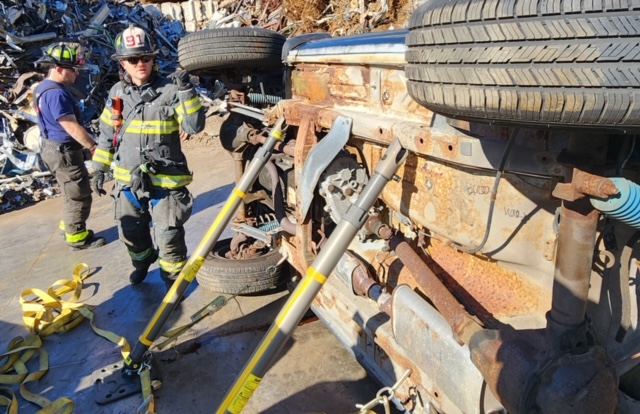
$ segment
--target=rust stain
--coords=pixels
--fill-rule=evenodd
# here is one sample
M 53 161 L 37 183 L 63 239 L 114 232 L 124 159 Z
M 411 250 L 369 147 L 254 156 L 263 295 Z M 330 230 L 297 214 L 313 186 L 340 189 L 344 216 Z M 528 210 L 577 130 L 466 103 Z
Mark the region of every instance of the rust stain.
M 538 313 L 544 310 L 546 305 L 541 299 L 548 295 L 539 288 L 529 284 L 514 272 L 503 268 L 492 262 L 470 255 L 462 253 L 439 242 L 434 240 L 427 250 L 431 258 L 443 270 L 437 274 L 449 285 L 457 283 L 461 289 L 454 289 L 459 292 L 464 292 L 462 299 L 468 307 L 474 308 L 473 303 L 478 302 L 474 310 L 487 318 L 492 317 L 496 318 L 509 317 Z
M 315 102 L 321 102 L 327 100 L 330 96 L 328 85 L 331 75 L 325 71 L 326 69 L 313 68 L 313 70 L 306 71 L 303 66 L 292 73 L 292 91 L 294 98 L 301 98 Z
M 439 147 L 441 155 L 447 159 L 455 160 L 459 157 L 460 147 L 456 139 L 456 142 L 449 142 L 437 141 L 437 144 Z
M 328 87 L 333 98 L 346 101 L 368 101 L 370 98 L 370 78 L 369 69 L 361 67 L 346 66 L 334 66 L 329 70 L 332 72 L 329 80 Z
M 413 370 L 406 382 L 396 391 L 402 401 L 409 399 L 410 396 L 408 391 L 410 387 L 419 387 L 420 384 L 423 384 L 419 368 L 410 360 L 405 358 L 401 355 L 393 352 L 394 346 L 389 342 L 395 341 L 392 337 L 376 336 L 375 339 L 376 344 L 381 347 L 384 351 L 396 365 L 400 366 L 404 370 L 409 369 Z

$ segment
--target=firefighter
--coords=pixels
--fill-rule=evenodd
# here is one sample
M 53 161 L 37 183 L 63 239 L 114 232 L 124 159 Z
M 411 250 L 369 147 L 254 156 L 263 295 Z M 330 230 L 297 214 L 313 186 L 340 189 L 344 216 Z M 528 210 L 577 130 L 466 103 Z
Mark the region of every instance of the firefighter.
M 82 116 L 78 101 L 68 88 L 75 82 L 83 63 L 78 54 L 75 46 L 61 42 L 50 45 L 46 50 L 43 57 L 36 62 L 42 65 L 50 67 L 47 77 L 35 90 L 34 101 L 42 136 L 40 154 L 45 165 L 56 177 L 64 197 L 64 212 L 60 227 L 64 232 L 65 240 L 72 250 L 79 250 L 99 247 L 105 245 L 105 238 L 95 236 L 94 231 L 86 229 L 86 222 L 90 214 L 92 202 L 90 179 L 85 163 L 85 149 L 92 152 L 96 147 L 96 142 L 84 127 Z
M 111 193 L 115 218 L 118 222 L 119 236 L 127 249 L 134 269 L 129 278 L 131 284 L 139 284 L 146 278 L 149 267 L 159 258 L 160 275 L 169 289 L 185 264 L 187 258 L 184 225 L 191 215 L 193 198 L 186 186 L 192 181 L 192 174 L 188 168 L 186 158 L 181 149 L 180 128 L 189 135 L 203 131 L 205 117 L 204 110 L 187 72 L 180 69 L 168 77 L 161 76 L 154 60 L 158 52 L 152 38 L 139 26 L 131 25 L 116 37 L 114 58 L 122 67 L 121 81 L 115 84 L 109 92 L 109 101 L 121 99 L 122 119 L 112 113 L 113 105 L 106 105 L 100 117 L 100 138 L 93 159 L 93 165 L 97 172 L 92 181 L 92 189 L 99 195 L 107 194 L 103 188 L 105 175 L 112 167 L 116 182 Z M 157 251 L 149 231 L 152 223 Z

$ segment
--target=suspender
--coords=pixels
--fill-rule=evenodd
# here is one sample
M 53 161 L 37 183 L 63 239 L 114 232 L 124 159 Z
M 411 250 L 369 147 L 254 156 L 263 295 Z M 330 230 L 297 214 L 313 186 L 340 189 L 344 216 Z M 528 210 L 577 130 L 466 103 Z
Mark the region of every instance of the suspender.
M 46 92 L 54 89 L 65 90 L 64 87 L 54 82 L 53 83 L 43 89 L 43 90 L 36 94 L 35 104 L 35 108 L 39 121 L 42 133 L 48 140 L 48 131 L 46 130 L 46 126 L 40 110 L 39 103 L 40 99 L 44 94 Z M 74 105 L 74 114 L 76 117 L 78 122 L 81 122 L 81 120 L 78 113 L 79 109 L 76 102 Z
M 37 93 L 35 101 L 35 108 L 43 135 L 48 138 L 48 132 L 43 118 L 41 112 L 39 105 L 40 98 L 44 95 L 44 93 L 50 90 L 57 89 L 62 89 L 62 87 L 56 84 L 51 84 L 43 90 Z

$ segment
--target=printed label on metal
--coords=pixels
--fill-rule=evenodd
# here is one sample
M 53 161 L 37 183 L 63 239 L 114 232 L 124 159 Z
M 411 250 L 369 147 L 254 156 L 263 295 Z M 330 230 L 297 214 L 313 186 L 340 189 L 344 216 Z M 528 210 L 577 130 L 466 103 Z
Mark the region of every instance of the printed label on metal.
M 231 405 L 228 410 L 232 414 L 239 414 L 244 408 L 255 391 L 259 385 L 262 379 L 252 374 L 251 373 L 243 385 L 240 391 L 233 401 Z

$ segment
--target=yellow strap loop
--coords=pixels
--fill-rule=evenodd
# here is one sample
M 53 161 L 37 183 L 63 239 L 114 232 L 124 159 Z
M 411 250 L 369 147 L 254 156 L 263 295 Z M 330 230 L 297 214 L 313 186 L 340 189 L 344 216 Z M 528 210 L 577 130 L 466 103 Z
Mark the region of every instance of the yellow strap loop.
M 49 370 L 48 355 L 43 348 L 42 338 L 55 333 L 63 333 L 69 331 L 86 319 L 90 321 L 91 326 L 95 333 L 120 346 L 122 355 L 125 360 L 129 357 L 131 349 L 126 339 L 111 332 L 97 328 L 94 324 L 94 316 L 92 307 L 79 301 L 83 287 L 84 280 L 90 276 L 89 266 L 83 263 L 76 266 L 73 272 L 73 280 L 57 280 L 46 292 L 39 289 L 27 289 L 21 294 L 20 301 L 23 311 L 23 320 L 31 334 L 25 337 L 18 337 L 11 339 L 4 354 L 0 355 L 0 385 L 20 385 L 20 394 L 25 399 L 43 408 L 36 414 L 73 414 L 75 405 L 70 399 L 63 397 L 53 402 L 42 396 L 31 392 L 26 387 L 26 383 L 38 381 Z M 0 386 L 0 406 L 7 407 L 6 414 L 18 414 L 18 401 L 10 388 Z M 39 356 L 39 366 L 35 372 L 29 373 L 26 365 L 35 355 Z M 143 375 L 143 390 L 151 390 L 145 383 Z M 147 409 L 147 413 L 153 413 L 153 403 Z M 62 299 L 64 295 L 68 295 L 66 299 Z

